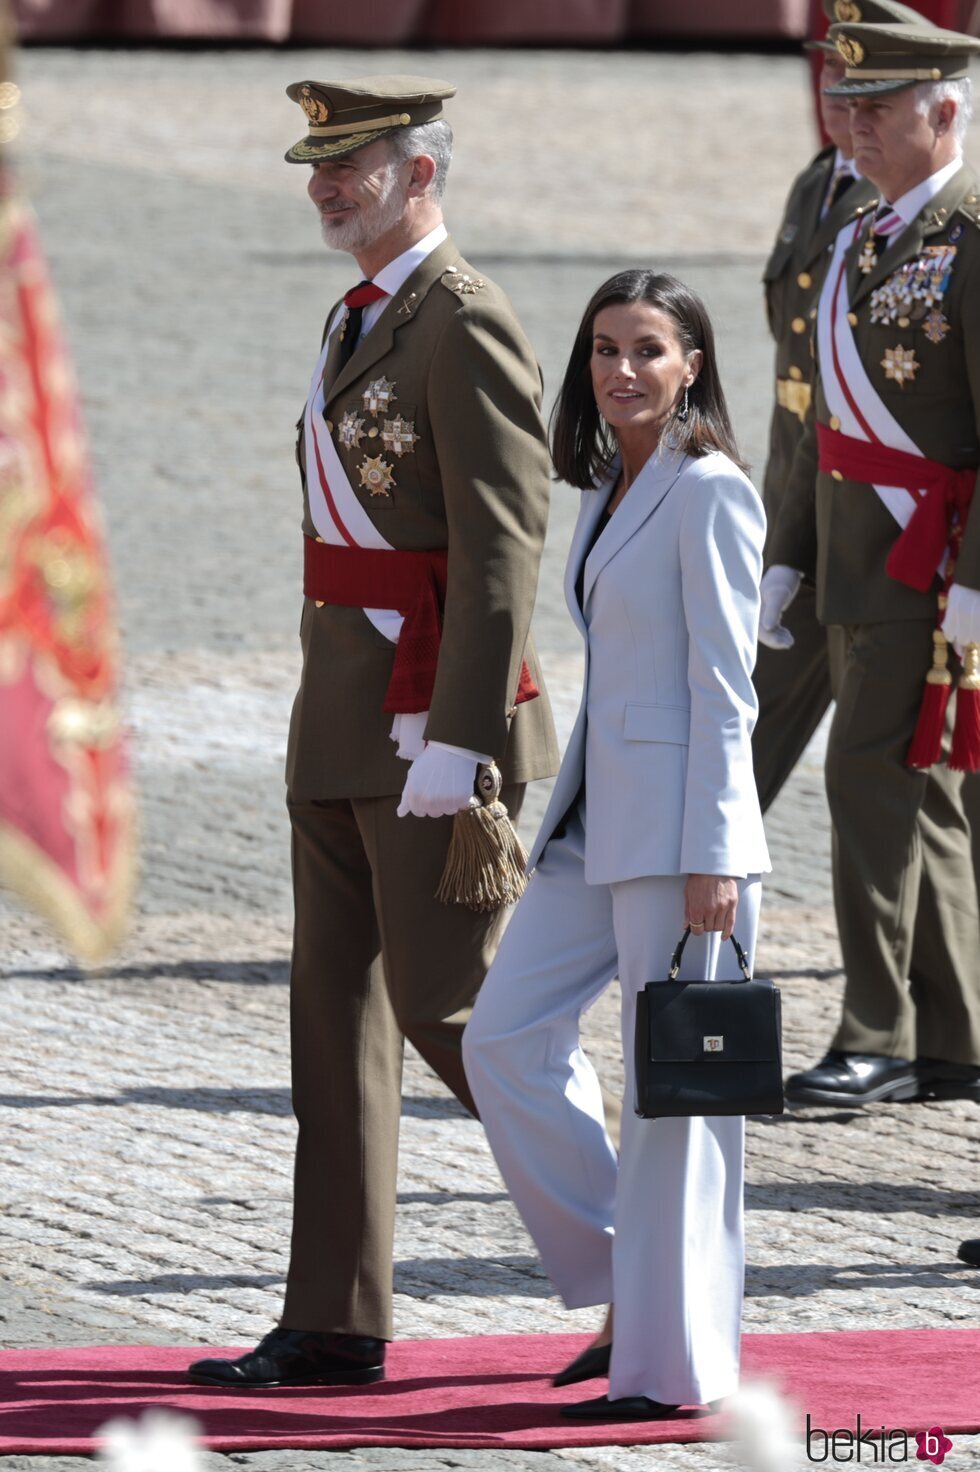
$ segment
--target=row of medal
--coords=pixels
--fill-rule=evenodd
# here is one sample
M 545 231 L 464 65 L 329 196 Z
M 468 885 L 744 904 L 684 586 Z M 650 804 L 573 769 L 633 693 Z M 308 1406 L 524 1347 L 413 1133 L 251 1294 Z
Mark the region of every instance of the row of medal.
M 394 418 L 384 418 L 380 431 L 375 427 L 365 432 L 365 418 L 350 409 L 344 413 L 338 424 L 337 437 L 342 447 L 349 452 L 359 449 L 362 439 L 379 434 L 385 450 L 398 458 L 413 452 L 419 436 L 414 431 L 414 421 L 408 421 L 398 415 Z M 359 467 L 360 484 L 373 496 L 390 498 L 391 488 L 396 485 L 393 466 L 380 455 L 373 457 L 366 454 Z M 394 384 L 383 376 L 369 384 L 362 396 L 365 414 L 376 418 L 387 414 L 393 401 L 397 398 Z
M 941 343 L 950 330 L 950 324 L 942 310 L 942 302 L 949 285 L 957 251 L 952 243 L 925 248 L 921 255 L 903 264 L 880 286 L 872 293 L 870 300 L 870 318 L 873 323 L 884 325 L 895 323 L 904 327 L 916 321 L 924 321 L 924 334 L 928 341 L 935 344 Z

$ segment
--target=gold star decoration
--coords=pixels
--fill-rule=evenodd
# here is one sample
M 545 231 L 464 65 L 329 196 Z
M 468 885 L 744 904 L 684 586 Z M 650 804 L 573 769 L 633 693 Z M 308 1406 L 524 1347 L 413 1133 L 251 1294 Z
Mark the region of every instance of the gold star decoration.
M 361 485 L 367 488 L 372 496 L 383 496 L 390 497 L 390 489 L 395 483 L 392 467 L 379 456 L 371 458 L 366 456 L 359 468 Z
M 950 324 L 940 309 L 936 308 L 929 312 L 925 319 L 923 330 L 926 337 L 930 343 L 937 344 L 941 343 L 950 330 Z
M 394 419 L 385 419 L 382 431 L 382 441 L 386 449 L 399 457 L 414 450 L 414 445 L 420 437 L 414 432 L 414 421 L 406 421 L 399 415 Z
M 375 416 L 387 412 L 391 404 L 396 398 L 394 382 L 390 382 L 383 376 L 370 383 L 362 396 L 365 410 Z
M 899 345 L 891 349 L 886 349 L 880 366 L 884 369 L 886 377 L 896 382 L 904 388 L 906 382 L 912 382 L 920 366 L 916 359 L 914 349 Z
M 348 450 L 355 450 L 366 435 L 363 427 L 365 420 L 351 411 L 347 411 L 343 415 L 338 426 L 338 438 L 343 447 Z

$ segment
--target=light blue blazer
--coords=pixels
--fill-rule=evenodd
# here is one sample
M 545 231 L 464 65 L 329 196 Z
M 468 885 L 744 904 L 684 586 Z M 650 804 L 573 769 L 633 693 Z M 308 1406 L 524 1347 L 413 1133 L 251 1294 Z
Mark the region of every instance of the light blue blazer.
M 577 794 L 584 773 L 587 803 L 585 880 L 594 885 L 647 876 L 703 873 L 742 877 L 771 869 L 751 761 L 751 737 L 758 706 L 751 677 L 756 655 L 765 518 L 760 497 L 749 480 L 724 454 L 713 452 L 697 460 L 663 445 L 645 466 L 585 560 L 582 606 L 576 597 L 576 579 L 614 479 L 583 494 L 566 570 L 565 591 L 570 613 L 586 639 L 586 672 L 581 706 L 529 864 L 532 868 Z

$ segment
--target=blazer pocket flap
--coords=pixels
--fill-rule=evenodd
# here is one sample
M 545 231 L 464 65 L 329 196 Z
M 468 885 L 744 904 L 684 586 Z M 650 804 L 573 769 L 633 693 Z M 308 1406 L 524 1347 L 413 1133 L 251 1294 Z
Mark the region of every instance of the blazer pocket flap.
M 625 739 L 635 741 L 652 741 L 688 745 L 690 738 L 690 712 L 689 708 L 660 705 L 648 705 L 631 703 L 626 705 L 624 728 Z

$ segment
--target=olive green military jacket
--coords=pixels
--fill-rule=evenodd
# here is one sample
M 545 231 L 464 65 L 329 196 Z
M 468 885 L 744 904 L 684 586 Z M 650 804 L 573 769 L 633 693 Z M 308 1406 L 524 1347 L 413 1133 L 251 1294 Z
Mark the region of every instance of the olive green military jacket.
M 855 344 L 877 394 L 925 457 L 955 469 L 980 466 L 980 203 L 975 172 L 964 165 L 865 275 L 857 263 L 870 222 L 860 231 L 846 258 L 846 280 Z M 812 411 L 794 459 L 780 513 L 770 538 L 767 562 L 788 565 L 816 578 L 818 617 L 826 624 L 851 624 L 935 617 L 938 577 L 932 590 L 921 593 L 887 576 L 884 562 L 901 529 L 870 484 L 835 479 L 817 469 L 816 420 L 830 424 L 830 413 L 823 393 L 818 358 Z M 872 320 L 871 296 L 906 263 L 940 246 L 955 247 L 955 257 L 940 311 L 948 327 L 937 330 L 924 309 L 890 322 Z M 980 497 L 975 497 L 966 524 L 955 581 L 980 591 Z M 896 375 L 896 348 L 901 348 L 907 367 Z M 851 213 L 872 214 L 876 200 Z
M 776 399 L 772 414 L 763 495 L 771 536 L 798 444 L 802 437 L 811 396 L 813 361 L 811 350 L 811 317 L 838 232 L 855 210 L 875 196 L 874 188 L 865 179 L 855 179 L 822 220 L 820 214 L 834 168 L 836 149 L 832 144 L 818 153 L 797 177 L 790 190 L 777 236 L 763 275 L 768 324 L 776 345 L 775 363 Z
M 558 754 L 550 708 L 529 634 L 549 502 L 550 462 L 541 414 L 541 374 L 506 295 L 463 261 L 448 238 L 408 278 L 326 391 L 324 413 L 341 461 L 362 506 L 387 542 L 397 549 L 448 550 L 448 577 L 441 648 L 425 737 L 495 756 L 506 783 L 552 775 L 557 770 Z M 301 623 L 303 668 L 289 733 L 286 778 L 292 800 L 377 796 L 400 793 L 408 769 L 390 738 L 392 715 L 382 711 L 396 646 L 377 631 L 361 609 L 315 603 L 305 597 Z M 384 378 L 393 396 L 386 414 L 371 413 L 365 398 L 368 386 Z M 526 659 L 541 696 L 514 708 L 522 658 Z M 366 459 L 380 457 L 387 468 L 385 488 L 362 486 L 359 471 Z M 384 420 L 398 415 L 408 427 L 401 454 L 384 446 Z M 303 532 L 317 535 L 309 511 L 301 425 L 298 447 L 304 498 Z M 359 418 L 362 435 L 349 432 Z

